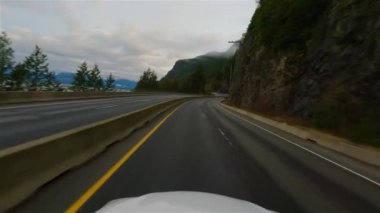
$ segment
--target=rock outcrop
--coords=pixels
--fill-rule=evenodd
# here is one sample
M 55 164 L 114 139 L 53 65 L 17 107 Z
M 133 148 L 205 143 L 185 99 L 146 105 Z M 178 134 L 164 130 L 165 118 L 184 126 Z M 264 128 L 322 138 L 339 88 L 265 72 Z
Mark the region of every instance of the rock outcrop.
M 380 146 L 380 12 L 380 0 L 291 0 L 287 1 L 267 0 L 261 0 L 260 4 L 253 17 L 250 25 L 237 53 L 234 70 L 232 85 L 230 89 L 230 102 L 235 105 L 268 114 L 292 116 L 308 121 L 316 127 L 329 130 L 359 142 Z

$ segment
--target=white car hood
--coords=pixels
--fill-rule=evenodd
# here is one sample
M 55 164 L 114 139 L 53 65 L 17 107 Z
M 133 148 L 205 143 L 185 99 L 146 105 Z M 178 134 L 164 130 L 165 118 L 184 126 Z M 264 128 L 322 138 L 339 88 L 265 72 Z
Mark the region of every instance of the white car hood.
M 259 206 L 246 201 L 236 199 L 225 196 L 214 194 L 199 192 L 189 192 L 182 191 L 178 192 L 166 192 L 146 194 L 140 197 L 130 198 L 124 198 L 111 201 L 104 206 L 104 207 L 96 212 L 100 213 L 143 212 L 251 212 L 264 213 L 271 212 Z

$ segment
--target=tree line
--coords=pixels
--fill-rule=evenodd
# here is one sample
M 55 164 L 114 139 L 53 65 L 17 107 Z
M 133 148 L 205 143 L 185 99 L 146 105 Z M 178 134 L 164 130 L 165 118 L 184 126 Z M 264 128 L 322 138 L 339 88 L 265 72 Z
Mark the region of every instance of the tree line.
M 16 64 L 14 60 L 14 51 L 11 46 L 11 41 L 3 31 L 0 36 L 0 91 L 49 91 L 64 91 L 54 72 L 49 71 L 49 65 L 47 55 L 43 53 L 42 49 L 36 45 L 35 48 L 30 55 L 25 58 L 22 62 Z M 112 91 L 115 87 L 115 80 L 111 72 L 108 77 L 105 81 L 101 78 L 99 66 L 96 63 L 92 69 L 88 69 L 87 63 L 83 62 L 78 68 L 73 81 L 71 89 L 74 91 Z
M 223 92 L 227 90 L 227 86 L 221 84 L 226 81 L 223 74 L 224 70 L 219 73 L 215 76 L 207 77 L 203 65 L 198 65 L 196 69 L 188 75 L 180 79 L 173 79 L 162 81 L 158 81 L 155 71 L 149 68 L 141 75 L 136 87 L 136 90 L 145 91 L 162 91 L 179 92 L 186 93 L 201 94 L 210 93 L 214 91 L 219 90 L 223 87 L 226 87 Z
M 111 72 L 105 81 L 104 81 L 100 75 L 100 70 L 97 64 L 96 63 L 92 69 L 88 68 L 87 62 L 82 62 L 84 63 L 80 64 L 74 77 L 74 80 L 72 84 L 72 89 L 75 91 L 105 91 L 103 90 L 109 91 L 113 90 L 115 87 L 115 80 Z

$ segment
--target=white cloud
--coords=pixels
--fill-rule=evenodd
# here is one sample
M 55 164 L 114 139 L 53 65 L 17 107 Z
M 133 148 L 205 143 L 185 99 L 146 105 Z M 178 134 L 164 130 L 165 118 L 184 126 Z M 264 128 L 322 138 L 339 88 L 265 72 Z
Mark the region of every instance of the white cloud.
M 45 36 L 32 32 L 27 29 L 16 28 L 8 30 L 8 34 L 13 41 L 13 46 L 16 52 L 17 61 L 20 61 L 32 51 L 35 45 L 40 46 L 44 52 L 48 54 L 51 70 L 67 70 L 71 71 L 75 70 L 79 63 L 85 60 L 90 63 L 97 63 L 103 71 L 104 76 L 110 72 L 114 72 L 117 76 L 130 78 L 136 80 L 141 73 L 149 67 L 157 71 L 158 75 L 161 77 L 167 72 L 177 59 L 184 57 L 192 57 L 198 54 L 198 52 L 204 49 L 212 49 L 216 47 L 220 39 L 217 35 L 204 34 L 194 35 L 168 35 L 163 32 L 159 32 L 142 31 L 135 28 L 116 29 L 106 32 L 87 32 L 83 33 L 79 36 L 75 33 L 56 36 Z M 172 39 L 173 36 L 182 39 Z
M 97 63 L 105 76 L 110 72 L 119 77 L 137 80 L 142 72 L 149 67 L 155 70 L 160 77 L 164 76 L 178 59 L 194 57 L 215 50 L 220 51 L 228 49 L 227 41 L 234 39 L 245 31 L 254 9 L 245 8 L 246 2 L 241 6 L 235 2 L 224 2 L 220 3 L 213 1 L 205 3 L 182 2 L 178 4 L 169 1 L 155 2 L 95 1 L 35 1 L 15 1 L 4 1 L 1 6 L 3 11 L 1 29 L 6 30 L 13 43 L 16 59 L 19 62 L 32 52 L 35 45 L 39 45 L 48 56 L 51 70 L 75 71 L 80 63 L 85 60 L 91 64 Z M 245 14 L 241 15 L 242 8 L 245 9 Z M 33 17 L 30 22 L 28 17 Z

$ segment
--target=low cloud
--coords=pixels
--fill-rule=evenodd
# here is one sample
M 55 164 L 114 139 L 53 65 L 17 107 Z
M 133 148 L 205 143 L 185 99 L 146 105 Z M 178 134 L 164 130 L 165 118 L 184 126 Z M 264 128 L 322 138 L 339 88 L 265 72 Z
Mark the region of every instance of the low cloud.
M 182 58 L 193 57 L 218 47 L 222 39 L 214 34 L 193 34 L 179 33 L 175 34 L 166 32 L 156 31 L 142 30 L 136 27 L 124 27 L 105 30 L 100 30 L 86 31 L 78 24 L 73 21 L 69 23 L 73 25 L 70 29 L 75 29 L 66 34 L 50 36 L 41 35 L 28 29 L 20 28 L 7 29 L 7 33 L 12 40 L 12 45 L 15 50 L 16 61 L 20 62 L 31 53 L 35 45 L 40 46 L 44 52 L 48 54 L 49 61 L 51 70 L 60 71 L 75 71 L 80 62 L 86 61 L 90 64 L 97 63 L 100 67 L 104 76 L 111 72 L 118 77 L 127 78 L 137 80 L 143 71 L 149 67 L 155 70 L 160 77 L 164 76 L 169 69 L 174 65 L 175 61 Z

